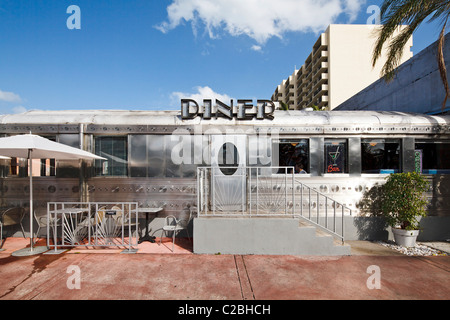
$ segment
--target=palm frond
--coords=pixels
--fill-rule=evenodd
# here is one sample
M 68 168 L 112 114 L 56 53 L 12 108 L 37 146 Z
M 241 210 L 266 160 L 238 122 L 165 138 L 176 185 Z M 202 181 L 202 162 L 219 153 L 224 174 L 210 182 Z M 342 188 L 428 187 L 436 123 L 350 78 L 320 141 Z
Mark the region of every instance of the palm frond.
M 442 104 L 442 111 L 444 111 L 446 106 L 446 103 L 450 94 L 450 90 L 448 82 L 446 64 L 445 66 L 444 51 L 445 32 L 449 16 L 447 13 L 447 17 L 444 24 L 439 37 L 438 44 L 438 64 L 441 77 L 445 90 L 445 96 L 444 100 Z
M 445 108 L 446 102 L 450 95 L 450 91 L 443 52 L 446 26 L 450 15 L 450 0 L 385 0 L 382 5 L 381 10 L 381 20 L 382 26 L 378 31 L 378 36 L 373 53 L 372 62 L 374 67 L 382 55 L 384 47 L 387 43 L 388 52 L 386 61 L 382 69 L 382 76 L 387 81 L 392 80 L 401 61 L 404 47 L 414 32 L 427 18 L 429 22 L 442 18 L 442 29 L 439 37 L 438 46 L 438 59 L 439 69 L 446 94 L 443 104 L 443 109 Z M 393 37 L 400 26 L 406 26 L 399 34 Z

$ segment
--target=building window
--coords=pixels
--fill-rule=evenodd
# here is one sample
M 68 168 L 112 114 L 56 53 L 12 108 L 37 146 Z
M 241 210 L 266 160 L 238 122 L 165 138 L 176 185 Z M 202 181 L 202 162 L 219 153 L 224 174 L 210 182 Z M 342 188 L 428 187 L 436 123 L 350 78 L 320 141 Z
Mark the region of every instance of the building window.
M 325 139 L 324 145 L 325 169 L 325 173 L 348 173 L 347 158 L 347 141 L 344 139 Z
M 415 145 L 415 165 L 416 171 L 427 174 L 450 173 L 450 141 L 417 141 Z
M 400 156 L 401 152 L 400 139 L 361 139 L 361 151 L 362 173 L 370 174 L 371 173 L 376 173 L 387 174 L 400 172 L 400 165 L 401 161 Z
M 309 139 L 282 139 L 278 141 L 279 167 L 286 167 L 286 166 L 295 168 L 295 173 L 309 173 Z M 285 173 L 281 168 L 279 173 Z
M 56 163 L 55 159 L 33 159 L 33 171 L 32 175 L 35 176 L 43 176 L 41 177 L 50 176 L 55 176 L 56 174 Z M 56 142 L 57 141 L 55 136 L 48 137 L 47 135 L 46 139 Z M 28 174 L 30 174 L 29 171 Z
M 127 137 L 95 137 L 95 154 L 96 154 L 107 159 L 107 161 L 103 160 L 95 160 L 95 176 L 127 176 L 127 165 L 128 167 L 127 159 Z
M 235 174 L 238 168 L 239 164 L 239 152 L 236 146 L 232 142 L 228 142 L 223 144 L 219 151 L 218 158 L 218 163 L 220 171 L 225 175 L 231 175 Z

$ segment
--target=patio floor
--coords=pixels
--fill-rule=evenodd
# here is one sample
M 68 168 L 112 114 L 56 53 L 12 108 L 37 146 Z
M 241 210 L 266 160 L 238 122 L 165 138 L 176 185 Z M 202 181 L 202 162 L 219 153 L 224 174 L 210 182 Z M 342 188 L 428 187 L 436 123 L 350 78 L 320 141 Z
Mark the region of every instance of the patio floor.
M 146 253 L 161 254 L 167 253 L 174 254 L 193 254 L 192 242 L 187 238 L 176 238 L 173 253 L 172 250 L 172 238 L 167 237 L 162 239 L 161 246 L 159 242 L 161 238 L 157 238 L 155 243 L 145 241 L 133 247 L 139 250 L 135 253 L 140 254 Z M 120 253 L 128 247 L 110 247 L 94 248 L 86 246 L 78 246 L 76 247 L 67 247 L 63 249 L 68 249 L 66 253 L 70 254 L 91 253 Z M 29 239 L 25 239 L 17 237 L 10 237 L 5 240 L 2 253 L 8 253 L 10 254 L 17 250 L 29 247 Z M 34 246 L 46 246 L 46 239 L 40 238 Z
M 139 245 L 137 254 L 118 254 L 122 249 L 97 249 L 75 248 L 58 255 L 38 255 L 26 257 L 15 257 L 10 254 L 29 245 L 29 240 L 21 238 L 8 238 L 0 255 L 0 300 L 195 300 L 303 300 L 316 299 L 373 300 L 450 299 L 450 256 L 422 257 L 400 255 L 374 243 L 360 242 L 352 244 L 356 247 L 351 256 L 278 256 L 256 255 L 206 255 L 192 254 L 191 245 L 187 239 L 177 239 L 175 253 L 171 252 L 171 238 L 166 238 L 162 245 L 146 242 Z M 372 266 L 379 267 L 381 284 L 379 289 L 369 288 Z M 80 288 L 69 288 L 73 274 L 70 270 L 75 266 L 80 270 Z M 169 310 L 171 315 L 176 316 L 177 307 Z M 45 245 L 42 241 L 36 245 Z

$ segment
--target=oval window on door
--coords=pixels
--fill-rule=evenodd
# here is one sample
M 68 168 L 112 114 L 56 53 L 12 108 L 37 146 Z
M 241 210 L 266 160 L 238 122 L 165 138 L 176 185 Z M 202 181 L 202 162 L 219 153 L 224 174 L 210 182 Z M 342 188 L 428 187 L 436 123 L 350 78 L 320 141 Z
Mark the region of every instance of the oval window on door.
M 219 167 L 221 171 L 224 175 L 233 175 L 237 171 L 239 164 L 239 155 L 238 150 L 233 143 L 228 142 L 223 144 L 219 151 L 218 156 L 218 161 Z

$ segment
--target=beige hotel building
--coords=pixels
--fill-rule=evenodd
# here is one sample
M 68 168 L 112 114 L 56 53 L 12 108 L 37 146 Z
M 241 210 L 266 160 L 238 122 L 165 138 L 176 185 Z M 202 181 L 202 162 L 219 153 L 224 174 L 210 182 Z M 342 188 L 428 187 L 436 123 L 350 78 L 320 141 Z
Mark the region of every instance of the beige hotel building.
M 277 87 L 272 97 L 272 101 L 281 101 L 287 104 L 291 110 L 299 110 L 317 105 L 320 109 L 324 107 L 328 110 L 332 110 L 348 99 L 380 78 L 381 70 L 386 59 L 385 54 L 380 58 L 376 66 L 372 68 L 372 54 L 376 39 L 376 30 L 381 26 L 377 25 L 343 25 L 333 24 L 328 27 L 326 31 L 322 33 L 314 45 L 312 51 L 301 68 L 295 71 Z M 406 61 L 412 57 L 411 47 L 413 43 L 411 38 L 405 48 L 401 63 Z

